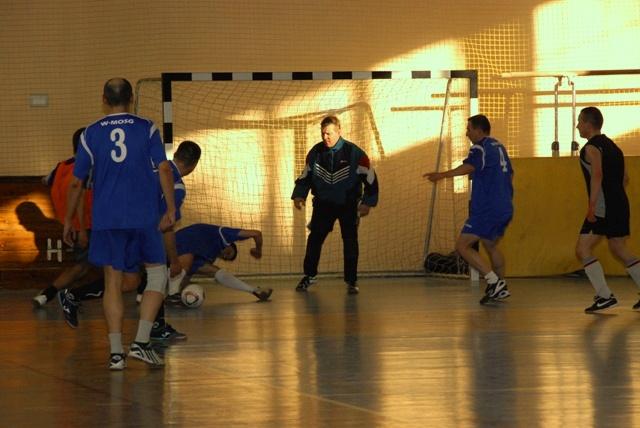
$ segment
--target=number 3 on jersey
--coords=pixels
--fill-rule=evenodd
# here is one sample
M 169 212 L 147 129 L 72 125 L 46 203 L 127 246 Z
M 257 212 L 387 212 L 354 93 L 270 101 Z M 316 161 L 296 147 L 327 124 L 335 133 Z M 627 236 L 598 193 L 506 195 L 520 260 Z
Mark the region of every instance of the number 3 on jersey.
M 119 163 L 123 162 L 127 155 L 127 148 L 125 144 L 125 133 L 123 129 L 119 128 L 116 128 L 111 131 L 110 136 L 111 140 L 115 145 L 117 147 L 111 150 L 111 157 L 113 161 Z

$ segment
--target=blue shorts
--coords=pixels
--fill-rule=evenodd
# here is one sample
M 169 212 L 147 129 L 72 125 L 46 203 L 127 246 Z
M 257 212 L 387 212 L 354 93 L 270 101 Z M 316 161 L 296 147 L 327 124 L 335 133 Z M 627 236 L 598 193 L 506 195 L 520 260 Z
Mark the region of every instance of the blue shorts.
M 155 228 L 142 229 L 100 230 L 92 232 L 89 248 L 89 261 L 96 266 L 110 266 L 116 270 L 126 272 L 138 272 L 141 264 L 145 263 L 154 264 L 166 264 L 166 256 L 163 241 L 162 233 Z
M 494 241 L 503 235 L 512 218 L 512 213 L 496 216 L 472 216 L 467 219 L 461 233 L 475 235 L 485 240 Z
M 190 269 L 187 273 L 189 275 L 194 275 L 201 267 L 210 262 L 208 259 L 199 256 L 194 254 L 193 262 Z

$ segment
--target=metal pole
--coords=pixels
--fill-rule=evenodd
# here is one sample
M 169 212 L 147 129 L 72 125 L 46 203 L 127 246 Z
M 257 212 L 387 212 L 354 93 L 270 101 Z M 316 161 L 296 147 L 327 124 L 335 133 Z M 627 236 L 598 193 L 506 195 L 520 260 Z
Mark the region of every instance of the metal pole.
M 579 145 L 576 140 L 576 92 L 575 83 L 567 77 L 567 79 L 572 88 L 572 133 L 571 152 L 571 156 L 577 156 L 579 151 Z
M 558 125 L 558 120 L 559 98 L 559 88 L 562 83 L 563 76 L 557 76 L 557 81 L 554 87 L 554 140 L 551 146 L 552 154 L 553 157 L 559 157 L 559 148 Z

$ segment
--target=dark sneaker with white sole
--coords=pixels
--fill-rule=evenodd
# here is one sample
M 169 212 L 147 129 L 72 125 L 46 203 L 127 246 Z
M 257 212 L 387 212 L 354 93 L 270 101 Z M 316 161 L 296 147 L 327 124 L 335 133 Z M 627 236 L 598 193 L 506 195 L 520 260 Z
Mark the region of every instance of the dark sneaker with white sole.
M 158 366 L 164 365 L 164 360 L 160 357 L 156 351 L 151 345 L 150 343 L 145 343 L 133 342 L 130 347 L 129 351 L 128 356 L 138 359 L 147 363 L 151 365 Z
M 111 370 L 123 370 L 126 366 L 126 358 L 125 354 L 121 353 L 113 353 L 110 355 L 109 368 Z
M 314 283 L 316 282 L 316 277 L 314 276 L 308 276 L 306 275 L 301 279 L 296 287 L 296 291 L 304 292 L 305 291 Z
M 182 340 L 187 340 L 187 335 L 178 331 L 169 324 L 165 323 L 163 327 L 156 328 L 152 328 L 150 335 L 150 339 L 153 341 L 159 341 Z
M 607 298 L 599 296 L 594 297 L 594 303 L 589 307 L 585 309 L 585 313 L 595 313 L 603 310 L 612 308 L 616 306 L 618 302 L 614 295 L 612 293 L 611 296 Z
M 500 279 L 493 283 L 487 283 L 487 286 L 485 290 L 485 294 L 482 298 L 479 303 L 482 304 L 486 304 L 491 302 L 503 300 L 511 295 L 507 289 L 507 285 L 505 279 Z
M 78 311 L 80 304 L 80 302 L 76 300 L 71 292 L 67 289 L 58 292 L 58 300 L 62 309 L 65 320 L 71 328 L 77 328 L 79 323 L 78 320 Z

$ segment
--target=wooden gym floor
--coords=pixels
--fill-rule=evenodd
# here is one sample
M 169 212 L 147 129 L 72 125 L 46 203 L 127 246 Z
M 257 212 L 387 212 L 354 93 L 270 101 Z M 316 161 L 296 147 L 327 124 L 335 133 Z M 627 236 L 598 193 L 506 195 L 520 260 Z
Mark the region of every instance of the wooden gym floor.
M 629 308 L 639 299 L 630 279 L 614 278 L 609 281 L 621 304 L 602 315 L 585 315 L 582 310 L 591 303 L 592 290 L 586 279 L 519 279 L 510 281 L 511 298 L 502 304 L 486 308 L 477 304 L 484 287 L 470 287 L 468 281 L 421 277 L 361 279 L 361 295 L 347 296 L 340 280 L 323 279 L 306 294 L 293 291 L 296 280 L 249 282 L 275 288 L 271 303 L 255 303 L 253 296 L 208 283 L 206 304 L 200 309 L 169 308 L 168 317 L 171 323 L 190 337 L 165 349 L 166 368 L 157 370 L 131 359 L 125 372 L 111 372 L 107 369 L 108 349 L 100 301 L 85 302 L 78 330 L 67 328 L 56 301 L 36 311 L 29 301 L 37 290 L 0 290 L 0 427 L 73 427 L 156 427 L 160 426 L 235 427 L 625 427 L 640 426 L 640 316 Z M 132 294 L 128 296 L 124 341 L 128 345 L 136 329 L 136 309 Z

